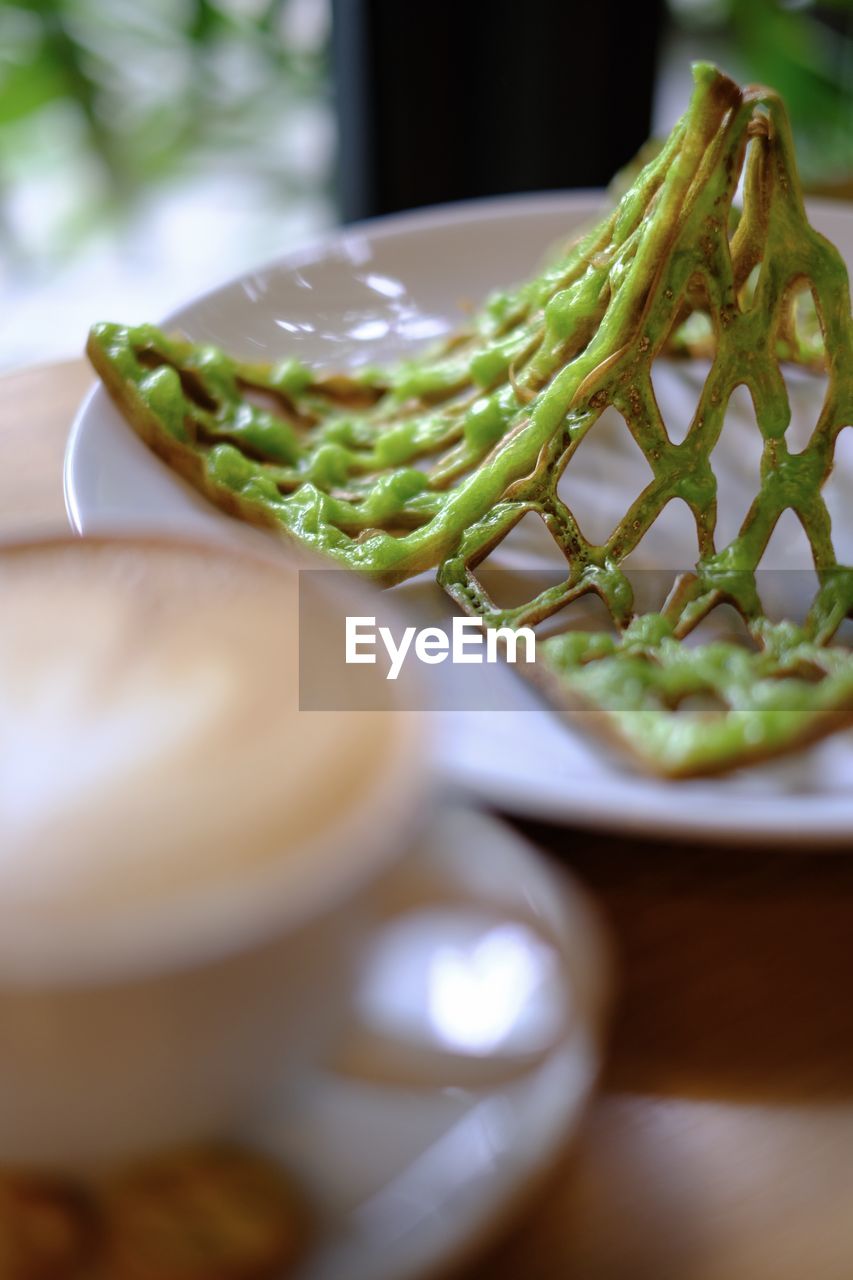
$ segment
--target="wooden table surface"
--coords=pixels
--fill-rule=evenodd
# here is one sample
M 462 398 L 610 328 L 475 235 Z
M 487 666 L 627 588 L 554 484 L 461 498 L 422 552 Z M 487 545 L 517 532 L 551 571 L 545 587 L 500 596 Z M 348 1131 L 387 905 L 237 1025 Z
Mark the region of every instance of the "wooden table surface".
M 577 1145 L 511 1236 L 470 1274 L 466 1280 L 850 1280 L 853 1275 L 853 858 L 840 854 L 723 849 L 636 841 L 525 825 L 527 835 L 571 866 L 596 897 L 615 937 L 621 980 L 603 1084 Z M 9 374 L 0 381 L 0 533 L 64 524 L 60 461 L 71 416 L 91 378 L 81 361 Z

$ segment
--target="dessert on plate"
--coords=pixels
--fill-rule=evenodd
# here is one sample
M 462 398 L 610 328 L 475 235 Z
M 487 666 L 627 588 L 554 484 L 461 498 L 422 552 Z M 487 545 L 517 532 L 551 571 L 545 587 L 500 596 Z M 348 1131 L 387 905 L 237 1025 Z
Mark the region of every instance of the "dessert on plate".
M 291 359 L 255 366 L 148 326 L 95 325 L 88 342 L 89 357 L 131 426 L 165 461 L 227 512 L 277 531 L 387 585 L 430 568 L 459 607 L 494 627 L 526 627 L 558 614 L 565 628 L 539 641 L 537 662 L 524 670 L 559 708 L 589 708 L 591 722 L 654 773 L 679 776 L 723 771 L 788 752 L 853 721 L 853 657 L 834 635 L 853 610 L 853 568 L 838 563 L 823 488 L 833 466 L 836 437 L 853 421 L 853 328 L 847 272 L 839 252 L 811 227 L 805 210 L 785 107 L 777 94 L 761 86 L 740 87 L 713 66 L 699 64 L 688 112 L 599 225 L 561 250 L 532 280 L 492 295 L 463 329 L 440 346 L 388 369 L 321 374 Z M 609 407 L 620 414 L 651 468 L 651 479 L 603 544 L 591 542 L 557 488 L 580 445 Z M 743 385 L 751 396 L 762 441 L 761 482 L 736 537 L 719 540 L 714 455 L 732 392 Z M 477 569 L 526 515 L 540 518 L 566 561 L 559 579 L 520 604 L 500 609 L 477 576 Z M 685 502 L 695 521 L 699 555 L 691 570 L 676 575 L 657 611 L 638 613 L 626 560 L 672 500 Z M 793 511 L 809 542 L 819 585 L 805 619 L 770 619 L 762 599 L 759 569 L 773 530 L 784 512 Z M 667 355 L 711 360 L 692 420 L 670 436 L 650 376 L 654 360 Z M 788 362 L 827 374 L 828 387 L 805 449 L 794 450 L 785 437 L 791 415 L 783 368 Z M 702 620 L 723 604 L 734 606 L 747 626 L 748 646 L 731 637 L 693 645 L 688 640 Z M 589 592 L 601 597 L 613 623 L 612 631 L 581 632 L 571 627 L 571 603 Z

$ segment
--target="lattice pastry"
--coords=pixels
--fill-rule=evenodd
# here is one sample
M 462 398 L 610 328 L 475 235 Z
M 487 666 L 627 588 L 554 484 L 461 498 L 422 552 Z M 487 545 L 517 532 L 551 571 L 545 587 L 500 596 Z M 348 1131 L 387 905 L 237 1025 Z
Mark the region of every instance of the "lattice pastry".
M 386 585 L 431 567 L 458 606 L 496 626 L 535 625 L 591 591 L 605 601 L 617 634 L 570 631 L 541 640 L 532 673 L 559 706 L 582 704 L 648 768 L 673 776 L 722 770 L 787 751 L 853 720 L 853 661 L 849 650 L 829 643 L 853 608 L 853 568 L 837 563 L 823 487 L 832 469 L 836 438 L 853 420 L 853 328 L 847 272 L 838 251 L 810 226 L 804 207 L 785 108 L 776 93 L 758 86 L 742 90 L 714 67 L 700 64 L 689 110 L 604 221 L 521 287 L 493 296 L 458 335 L 435 350 L 388 370 L 321 377 L 293 360 L 257 367 L 144 327 L 95 326 L 88 347 L 92 362 L 133 427 L 155 451 L 226 511 L 287 534 Z M 590 542 L 556 488 L 579 446 L 609 405 L 618 410 L 651 468 L 652 478 L 603 545 Z M 736 538 L 717 544 L 717 481 L 711 462 L 732 391 L 741 384 L 751 394 L 763 448 L 759 488 Z M 565 577 L 517 607 L 499 610 L 476 575 L 477 568 L 529 511 L 539 515 L 565 559 Z M 633 590 L 623 562 L 674 498 L 685 501 L 695 520 L 700 555 L 693 571 L 678 576 L 660 613 L 635 616 Z M 774 526 L 790 508 L 808 535 L 819 587 L 804 624 L 770 622 L 755 577 Z M 710 371 L 683 441 L 670 439 L 653 391 L 650 367 L 660 354 L 711 355 Z M 790 407 L 780 360 L 827 371 L 828 392 L 805 450 L 793 452 L 786 441 Z M 755 648 L 720 641 L 691 648 L 681 641 L 723 601 L 735 605 L 749 628 Z M 715 709 L 683 715 L 677 707 L 694 694 L 711 696 Z M 274 409 L 258 407 L 257 391 L 273 399 Z M 743 172 L 742 209 L 733 206 Z

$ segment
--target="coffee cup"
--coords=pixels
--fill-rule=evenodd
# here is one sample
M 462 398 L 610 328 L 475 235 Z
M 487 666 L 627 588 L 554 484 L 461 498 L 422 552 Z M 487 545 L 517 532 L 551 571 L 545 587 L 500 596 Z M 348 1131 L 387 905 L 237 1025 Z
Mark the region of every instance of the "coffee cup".
M 377 691 L 377 711 L 300 712 L 297 651 L 298 567 L 253 552 L 150 537 L 47 540 L 0 549 L 0 704 L 0 1164 L 83 1167 L 234 1129 L 268 1092 L 282 1089 L 328 1046 L 346 1005 L 348 980 L 369 924 L 365 901 L 376 878 L 405 850 L 424 796 L 423 729 L 416 715 L 394 709 L 393 689 Z M 331 598 L 312 601 L 313 622 L 336 619 L 342 606 Z

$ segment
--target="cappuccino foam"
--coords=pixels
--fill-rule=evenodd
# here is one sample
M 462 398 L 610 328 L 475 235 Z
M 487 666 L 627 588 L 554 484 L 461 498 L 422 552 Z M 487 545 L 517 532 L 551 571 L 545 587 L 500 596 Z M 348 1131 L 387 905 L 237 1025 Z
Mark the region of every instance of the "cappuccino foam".
M 382 712 L 300 712 L 298 706 L 298 576 L 295 569 L 207 548 L 142 540 L 115 541 L 82 540 L 9 548 L 0 553 L 0 935 L 38 920 L 43 927 L 99 921 L 239 883 L 247 874 L 270 864 L 299 864 L 335 816 L 347 815 L 399 750 L 392 716 Z M 339 847 L 322 852 L 327 859 L 346 855 Z

